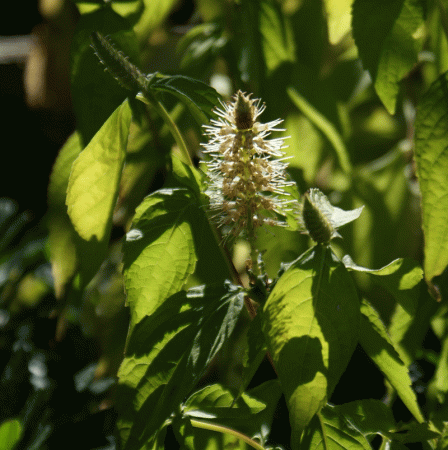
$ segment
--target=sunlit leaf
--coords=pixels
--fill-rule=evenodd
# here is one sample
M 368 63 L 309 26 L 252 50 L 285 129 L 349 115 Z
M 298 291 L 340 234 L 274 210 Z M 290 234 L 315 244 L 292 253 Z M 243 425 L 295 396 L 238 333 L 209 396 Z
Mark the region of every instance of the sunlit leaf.
M 329 40 L 331 44 L 337 44 L 351 29 L 351 8 L 354 0 L 325 0 L 325 8 L 327 13 L 328 29 Z
M 234 403 L 235 398 L 229 390 L 225 389 L 222 385 L 214 384 L 204 388 L 192 395 L 186 402 L 183 409 L 183 413 L 193 417 L 207 419 L 207 420 L 214 419 L 245 417 L 247 418 L 264 410 L 266 405 L 253 398 L 246 394 L 244 394 Z
M 425 240 L 425 258 L 424 262 L 425 280 L 429 283 L 436 276 L 441 274 L 448 265 L 448 185 L 447 181 L 448 165 L 448 123 L 446 119 L 448 112 L 448 73 L 444 73 L 436 80 L 421 100 L 418 107 L 415 125 L 415 155 L 422 199 L 423 228 Z
M 128 304 L 131 308 L 132 323 L 137 323 L 145 316 L 150 316 L 161 304 L 165 299 L 179 291 L 185 283 L 189 275 L 193 273 L 197 260 L 192 231 L 192 225 L 197 207 L 194 199 L 188 189 L 180 189 L 160 190 L 145 198 L 141 205 L 137 208 L 131 231 L 127 233 L 124 261 L 124 269 Z
M 377 269 L 369 269 L 359 266 L 353 262 L 349 255 L 345 255 L 342 260 L 347 269 L 355 271 L 367 273 L 373 276 L 373 281 L 385 287 L 406 310 L 411 316 L 415 315 L 417 306 L 418 296 L 418 289 L 414 289 L 419 283 L 423 276 L 423 271 L 417 262 L 410 259 L 402 258 L 393 261 L 383 268 Z
M 408 409 L 419 422 L 424 422 L 424 418 L 419 408 L 415 394 L 411 387 L 412 382 L 409 376 L 407 368 L 403 362 L 394 344 L 388 335 L 386 329 L 377 312 L 364 300 L 361 307 L 361 320 L 359 341 L 362 347 L 386 377 Z
M 131 111 L 128 103 L 126 100 L 110 117 L 101 128 L 94 138 L 73 163 L 67 190 L 67 197 L 68 213 L 77 232 L 84 240 L 101 242 L 107 239 L 111 226 L 112 213 L 118 196 L 118 187 L 125 158 L 128 135 L 131 118 Z
M 420 0 L 382 0 L 374 3 L 368 0 L 355 0 L 353 7 L 353 31 L 357 47 L 365 68 L 370 72 L 374 82 L 375 89 L 386 107 L 391 114 L 395 113 L 396 100 L 399 90 L 399 83 L 412 68 L 417 61 L 418 52 L 421 45 L 420 41 L 416 40 L 413 35 L 417 29 L 423 22 L 423 8 Z
M 140 204 L 154 182 L 157 173 L 163 170 L 168 159 L 169 145 L 163 146 L 159 139 L 163 135 L 155 133 L 153 127 L 159 130 L 162 126 L 162 120 L 158 118 L 153 122 L 149 120 L 149 114 L 147 113 L 146 106 L 136 101 L 133 107 L 133 115 L 127 147 L 126 161 L 121 179 L 119 197 L 115 215 L 120 217 L 124 223 L 128 223 L 132 218 L 136 207 Z
M 277 403 L 281 395 L 281 388 L 278 380 L 270 380 L 260 385 L 236 399 L 232 393 L 220 385 L 214 385 L 208 386 L 193 394 L 186 402 L 183 408 L 183 413 L 193 419 L 223 425 L 252 437 L 257 437 L 262 443 L 266 442 Z
M 301 448 L 311 448 L 317 450 L 372 450 L 369 442 L 360 431 L 343 420 L 334 406 L 326 405 L 314 418 L 305 432 L 301 444 Z
M 8 419 L 0 424 L 0 450 L 12 450 L 16 448 L 22 437 L 23 433 L 23 427 L 21 421 L 17 419 Z
M 276 284 L 263 310 L 263 330 L 289 406 L 290 420 L 293 431 L 293 441 L 298 442 L 301 433 L 312 418 L 324 405 L 346 367 L 357 343 L 359 316 L 359 303 L 355 287 L 351 278 L 344 266 L 334 255 L 330 249 L 318 244 L 303 255 L 289 267 Z
M 120 180 L 126 153 L 126 147 L 131 119 L 131 110 L 126 100 L 109 118 L 90 142 L 73 163 L 68 185 L 66 202 L 70 219 L 77 233 L 82 240 L 90 244 L 91 256 L 93 260 L 91 264 L 93 272 L 98 268 L 105 253 L 112 225 L 112 215 L 117 199 Z

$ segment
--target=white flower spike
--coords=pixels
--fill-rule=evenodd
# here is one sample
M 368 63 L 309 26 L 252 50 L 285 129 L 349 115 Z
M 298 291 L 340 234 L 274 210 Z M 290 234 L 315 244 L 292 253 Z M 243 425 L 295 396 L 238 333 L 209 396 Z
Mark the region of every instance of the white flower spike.
M 209 136 L 209 142 L 203 145 L 206 153 L 210 154 L 211 160 L 207 163 L 209 180 L 207 193 L 210 199 L 210 209 L 216 213 L 214 217 L 219 227 L 229 226 L 233 235 L 239 235 L 243 230 L 250 231 L 264 224 L 280 226 L 287 225 L 271 213 L 282 214 L 292 201 L 279 197 L 285 195 L 284 188 L 292 184 L 286 180 L 283 146 L 283 139 L 265 139 L 274 131 L 285 131 L 274 127 L 282 123 L 280 119 L 264 124 L 256 121 L 266 106 L 258 99 L 251 100 L 250 96 L 238 91 L 231 102 L 226 104 L 222 103 L 223 109 L 214 109 L 218 119 L 210 121 L 211 125 L 205 126 L 205 135 Z
M 276 214 L 282 215 L 295 200 L 288 200 L 280 196 L 287 195 L 283 188 L 294 183 L 286 181 L 286 166 L 283 149 L 283 139 L 266 139 L 272 131 L 285 131 L 275 127 L 283 121 L 279 119 L 265 124 L 256 121 L 266 106 L 258 99 L 251 99 L 250 96 L 238 91 L 230 103 L 222 104 L 223 109 L 214 109 L 218 119 L 211 121 L 211 125 L 204 127 L 205 133 L 209 138 L 209 142 L 203 145 L 205 152 L 211 156 L 211 160 L 207 163 L 209 180 L 207 193 L 210 199 L 210 208 L 215 213 L 214 217 L 219 227 L 229 226 L 233 235 L 239 235 L 243 230 L 252 233 L 255 228 L 265 224 L 284 227 L 286 223 L 278 219 Z

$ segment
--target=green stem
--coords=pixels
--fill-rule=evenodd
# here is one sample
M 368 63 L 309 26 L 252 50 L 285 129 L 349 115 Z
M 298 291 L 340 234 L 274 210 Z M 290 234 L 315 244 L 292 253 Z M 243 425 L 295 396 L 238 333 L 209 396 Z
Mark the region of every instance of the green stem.
M 328 450 L 329 446 L 327 439 L 327 434 L 325 431 L 323 420 L 321 415 L 320 412 L 317 415 L 321 427 L 323 439 L 323 444 L 324 450 Z
M 246 443 L 252 447 L 257 450 L 265 450 L 265 448 L 247 436 L 235 430 L 228 427 L 208 422 L 200 421 L 194 419 L 190 419 L 191 425 L 194 427 L 213 431 L 234 436 L 242 440 Z
M 192 167 L 194 166 L 187 148 L 186 144 L 180 131 L 168 112 L 166 110 L 161 102 L 148 92 L 144 92 L 143 96 L 139 96 L 139 99 L 144 100 L 148 104 L 152 105 L 165 122 L 169 128 L 178 146 L 185 163 Z
M 219 248 L 224 259 L 235 284 L 238 284 L 243 287 L 243 283 L 233 263 L 231 255 L 229 250 L 226 245 L 215 226 L 210 222 L 210 227 L 212 231 Z
M 250 248 L 250 256 L 252 263 L 252 273 L 256 276 L 260 275 L 260 269 L 258 263 L 258 250 L 256 247 L 256 238 L 252 221 L 251 213 L 248 210 L 247 219 L 247 232 L 248 240 Z

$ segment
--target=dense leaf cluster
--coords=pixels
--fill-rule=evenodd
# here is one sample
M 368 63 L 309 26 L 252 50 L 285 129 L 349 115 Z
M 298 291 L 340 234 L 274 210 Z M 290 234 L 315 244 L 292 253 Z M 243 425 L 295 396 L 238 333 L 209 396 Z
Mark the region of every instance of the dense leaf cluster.
M 12 240 L 20 226 L 12 202 L 0 202 L 0 225 L 4 237 L 0 241 L 0 326 L 8 332 L 9 349 L 2 368 L 2 397 L 10 404 L 1 415 L 0 448 L 53 448 L 59 425 L 107 411 L 109 447 L 131 450 L 255 448 L 338 449 L 404 448 L 417 442 L 421 448 L 444 449 L 448 427 L 447 316 L 446 298 L 448 255 L 448 18 L 445 1 L 403 0 L 240 0 L 205 0 L 194 2 L 195 13 L 181 28 L 172 27 L 174 0 L 111 1 L 75 2 L 78 19 L 72 43 L 70 73 L 76 129 L 59 152 L 48 186 L 48 235 Z M 287 198 L 291 208 L 273 213 L 285 217 L 288 226 L 277 227 L 268 222 L 236 238 L 213 226 L 207 195 L 207 156 L 203 127 L 236 91 L 252 93 L 267 104 L 266 121 L 284 120 L 280 137 L 288 140 L 288 180 L 274 192 Z M 24 325 L 27 311 L 51 319 L 58 342 L 73 328 L 84 333 L 76 342 L 88 346 L 86 335 L 99 343 L 99 351 L 70 372 L 76 392 L 89 392 L 82 414 L 61 409 L 70 419 L 58 421 L 51 409 L 61 380 L 46 369 L 58 353 L 32 343 L 30 328 Z M 25 406 L 13 401 L 14 377 L 28 377 L 32 386 Z M 238 130 L 243 147 L 251 145 L 244 130 Z M 425 337 L 432 336 L 432 350 L 426 348 Z M 249 229 L 253 220 L 241 221 Z M 23 333 L 12 331 L 21 324 Z

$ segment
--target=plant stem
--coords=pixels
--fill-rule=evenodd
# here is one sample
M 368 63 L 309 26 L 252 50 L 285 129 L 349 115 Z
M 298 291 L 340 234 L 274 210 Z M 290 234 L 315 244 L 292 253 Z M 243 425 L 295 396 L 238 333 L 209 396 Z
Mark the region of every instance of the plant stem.
M 232 435 L 242 440 L 246 443 L 252 447 L 257 450 L 265 450 L 265 448 L 247 436 L 235 430 L 225 426 L 212 423 L 208 422 L 200 421 L 194 419 L 190 419 L 191 425 L 194 427 L 213 431 L 221 433 L 226 434 Z
M 193 167 L 193 163 L 187 148 L 186 144 L 180 131 L 168 112 L 166 110 L 161 102 L 148 92 L 144 92 L 143 96 L 138 97 L 145 100 L 145 102 L 153 106 L 169 128 L 178 146 L 185 163 L 191 167 Z
M 321 427 L 324 444 L 324 448 L 328 449 L 327 433 L 325 431 L 323 420 L 321 415 L 320 412 L 317 414 L 318 420 L 319 418 L 320 427 Z
M 258 250 L 256 246 L 256 239 L 254 227 L 251 213 L 249 208 L 247 215 L 247 232 L 248 240 L 250 248 L 250 256 L 252 265 L 251 269 L 253 274 L 256 276 L 260 275 L 260 268 L 258 262 Z

